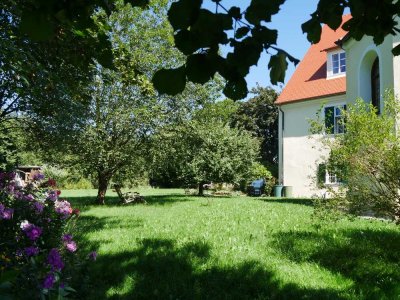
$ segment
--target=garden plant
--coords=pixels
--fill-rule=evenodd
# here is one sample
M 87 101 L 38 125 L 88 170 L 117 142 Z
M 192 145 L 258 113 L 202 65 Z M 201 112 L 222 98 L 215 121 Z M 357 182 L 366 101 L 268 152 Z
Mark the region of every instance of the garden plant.
M 44 175 L 39 173 L 34 174 L 32 181 L 24 186 L 16 180 L 15 173 L 1 172 L 0 177 L 0 292 L 0 298 L 19 299 L 50 299 L 54 296 L 63 299 L 75 291 L 69 284 L 77 271 L 83 267 L 84 263 L 78 256 L 78 247 L 69 231 L 80 213 L 78 209 L 73 209 L 68 201 L 59 198 L 60 191 L 56 189 L 56 182 L 51 179 L 45 180 Z M 95 258 L 96 253 L 91 253 L 87 258 Z

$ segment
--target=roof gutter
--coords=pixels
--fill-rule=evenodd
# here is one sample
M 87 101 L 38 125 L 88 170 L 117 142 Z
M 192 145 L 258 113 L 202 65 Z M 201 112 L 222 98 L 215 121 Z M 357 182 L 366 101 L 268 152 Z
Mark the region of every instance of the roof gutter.
M 281 162 L 280 170 L 279 175 L 279 184 L 283 185 L 284 177 L 284 143 L 283 139 L 284 125 L 284 111 L 282 110 L 280 105 L 279 104 L 278 108 L 281 115 L 281 127 L 279 131 L 277 132 L 280 132 L 280 138 L 279 136 L 280 144 L 281 144 L 279 148 L 278 149 L 280 148 L 279 154 L 278 161 Z

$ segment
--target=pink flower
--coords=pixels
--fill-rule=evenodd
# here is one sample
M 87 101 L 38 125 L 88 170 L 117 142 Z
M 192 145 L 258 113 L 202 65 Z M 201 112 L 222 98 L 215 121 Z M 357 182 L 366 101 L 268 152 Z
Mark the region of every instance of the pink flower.
M 65 218 L 67 217 L 71 214 L 73 210 L 69 202 L 65 200 L 60 200 L 62 201 L 57 200 L 55 203 L 55 211 L 60 214 L 64 216 Z
M 64 244 L 66 249 L 70 252 L 75 252 L 77 250 L 77 246 L 75 242 L 74 241 L 71 241 L 67 242 Z

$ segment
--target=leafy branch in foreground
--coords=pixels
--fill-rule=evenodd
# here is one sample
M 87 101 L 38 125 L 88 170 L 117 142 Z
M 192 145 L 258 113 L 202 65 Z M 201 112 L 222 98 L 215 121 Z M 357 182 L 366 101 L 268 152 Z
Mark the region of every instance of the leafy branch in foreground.
M 272 83 L 283 82 L 288 63 L 296 64 L 298 60 L 290 55 L 287 51 L 276 46 L 278 31 L 269 27 L 273 16 L 278 14 L 285 0 L 251 0 L 247 8 L 243 10 L 237 6 L 225 7 L 222 0 L 212 0 L 215 4 L 215 12 L 202 8 L 203 0 L 179 0 L 172 3 L 169 10 L 169 21 L 173 28 L 176 47 L 187 56 L 185 63 L 178 67 L 159 70 L 153 79 L 154 84 L 160 92 L 174 95 L 184 90 L 187 81 L 204 84 L 218 72 L 226 81 L 224 94 L 233 99 L 243 99 L 248 93 L 245 77 L 252 66 L 258 63 L 261 54 L 264 50 L 271 56 L 268 66 Z M 399 34 L 398 17 L 400 13 L 400 0 L 371 1 L 357 0 L 320 0 L 310 19 L 301 26 L 311 43 L 317 43 L 320 38 L 323 23 L 335 30 L 341 27 L 348 32 L 348 37 L 359 41 L 365 35 L 373 37 L 376 44 L 381 44 L 386 36 Z M 20 34 L 28 37 L 33 40 L 45 40 L 61 37 L 64 32 L 71 32 L 81 39 L 90 38 L 90 30 L 95 27 L 91 16 L 100 6 L 109 14 L 116 9 L 115 1 L 80 0 L 60 1 L 49 1 L 31 0 L 26 2 L 21 14 Z M 103 35 L 93 42 L 94 53 L 78 52 L 80 57 L 94 56 L 103 66 L 110 66 L 113 60 L 111 46 L 107 36 Z M 125 0 L 133 6 L 148 7 L 150 0 Z M 346 8 L 353 14 L 351 19 L 342 25 L 342 16 Z M 223 58 L 219 52 L 220 46 L 230 46 L 232 50 Z M 393 55 L 400 55 L 400 44 L 393 49 Z

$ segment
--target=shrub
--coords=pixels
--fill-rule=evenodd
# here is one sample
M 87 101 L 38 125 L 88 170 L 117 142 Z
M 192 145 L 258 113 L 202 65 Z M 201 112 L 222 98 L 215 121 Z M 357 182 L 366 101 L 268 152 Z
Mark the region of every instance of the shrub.
M 82 176 L 79 171 L 72 169 L 67 169 L 52 165 L 45 165 L 43 168 L 43 172 L 46 177 L 54 179 L 57 183 L 59 188 L 68 189 L 90 189 L 94 187 L 90 180 Z
M 347 110 L 343 111 L 346 131 L 332 138 L 327 135 L 322 135 L 323 146 L 328 154 L 324 162 L 327 171 L 334 174 L 341 179 L 342 183 L 339 189 L 327 187 L 332 199 L 318 202 L 323 206 L 339 211 L 356 215 L 365 214 L 372 214 L 376 216 L 390 218 L 400 224 L 400 196 L 399 192 L 400 186 L 399 180 L 400 168 L 400 138 L 397 132 L 400 107 L 393 94 L 387 92 L 384 103 L 384 109 L 380 115 L 374 106 L 359 99 L 353 105 L 349 105 Z
M 2 287 L 9 286 L 8 292 L 18 299 L 43 299 L 50 298 L 55 295 L 62 299 L 74 290 L 67 285 L 75 272 L 74 268 L 81 263 L 77 254 L 77 245 L 68 231 L 79 214 L 78 210 L 72 208 L 69 202 L 59 198 L 60 192 L 55 189 L 55 181 L 51 179 L 45 181 L 42 174 L 35 175 L 34 181 L 24 187 L 18 186 L 14 179 L 15 173 L 0 173 L 0 256 L 3 262 L 0 266 Z M 3 296 L 0 289 L 0 298 Z

